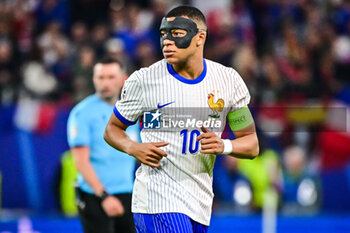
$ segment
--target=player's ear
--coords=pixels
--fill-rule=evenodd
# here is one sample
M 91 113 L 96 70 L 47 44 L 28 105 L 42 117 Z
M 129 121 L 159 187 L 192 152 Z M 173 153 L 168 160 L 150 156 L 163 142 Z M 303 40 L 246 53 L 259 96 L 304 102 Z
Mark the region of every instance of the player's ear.
M 206 34 L 208 34 L 204 31 L 199 31 L 198 35 L 197 46 L 201 46 L 204 45 L 206 38 Z
M 128 78 L 128 75 L 124 74 L 123 73 L 122 80 L 122 84 L 123 86 L 125 82 Z

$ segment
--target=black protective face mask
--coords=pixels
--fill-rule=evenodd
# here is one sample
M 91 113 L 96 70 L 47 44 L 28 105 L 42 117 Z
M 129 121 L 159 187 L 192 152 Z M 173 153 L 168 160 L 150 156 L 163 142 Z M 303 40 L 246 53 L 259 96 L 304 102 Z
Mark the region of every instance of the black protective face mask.
M 199 30 L 198 29 L 196 23 L 189 19 L 182 17 L 177 17 L 172 21 L 167 21 L 165 17 L 164 17 L 161 22 L 160 31 L 164 30 L 165 32 L 166 30 L 166 35 L 164 38 L 160 37 L 161 48 L 163 48 L 165 39 L 168 39 L 175 42 L 175 45 L 179 48 L 188 48 L 191 43 L 192 38 L 197 34 Z M 171 33 L 170 32 L 175 29 L 182 29 L 187 31 L 187 32 L 186 36 L 182 37 L 173 37 Z

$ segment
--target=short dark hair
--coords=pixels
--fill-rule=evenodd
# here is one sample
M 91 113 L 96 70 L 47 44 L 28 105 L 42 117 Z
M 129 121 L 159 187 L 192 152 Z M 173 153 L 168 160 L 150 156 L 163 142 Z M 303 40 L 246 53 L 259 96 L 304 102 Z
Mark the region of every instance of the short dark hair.
M 165 18 L 171 17 L 186 16 L 192 20 L 196 20 L 202 22 L 206 25 L 206 20 L 204 14 L 197 8 L 196 7 L 183 5 L 184 6 L 179 6 L 175 8 L 174 8 L 166 14 Z
M 118 60 L 114 58 L 108 57 L 109 56 L 105 57 L 97 61 L 96 64 L 102 64 L 106 65 L 107 64 L 111 64 L 115 63 L 119 65 L 122 70 L 123 70 L 123 66 L 121 62 Z
M 101 59 L 96 62 L 96 64 L 100 63 L 103 64 L 107 64 L 116 63 L 120 65 L 122 64 L 116 59 L 109 57 L 105 57 Z

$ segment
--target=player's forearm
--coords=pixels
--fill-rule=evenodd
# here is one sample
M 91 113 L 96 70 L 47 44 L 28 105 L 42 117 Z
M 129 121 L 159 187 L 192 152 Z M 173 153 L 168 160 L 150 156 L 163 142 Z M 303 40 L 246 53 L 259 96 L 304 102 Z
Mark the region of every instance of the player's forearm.
M 100 181 L 96 173 L 91 164 L 90 159 L 90 151 L 89 147 L 85 146 L 81 146 L 83 147 L 78 147 L 72 148 L 72 151 L 77 170 L 82 175 L 84 179 L 89 185 L 93 190 L 96 195 L 100 195 L 104 190 L 104 186 L 103 185 Z
M 104 140 L 111 146 L 120 151 L 130 154 L 131 149 L 136 142 L 135 142 L 129 138 L 127 134 L 126 135 L 125 130 L 109 122 L 106 127 L 104 135 Z
M 99 196 L 100 196 L 105 189 L 103 185 L 98 178 L 97 174 L 96 173 L 90 163 L 85 163 L 87 164 L 81 164 L 79 169 L 78 170 L 85 180 L 93 190 L 96 195 Z
M 238 158 L 247 159 L 252 159 L 259 155 L 259 145 L 256 133 L 252 133 L 241 137 L 240 137 L 234 140 L 231 140 L 232 146 L 232 152 L 230 155 Z

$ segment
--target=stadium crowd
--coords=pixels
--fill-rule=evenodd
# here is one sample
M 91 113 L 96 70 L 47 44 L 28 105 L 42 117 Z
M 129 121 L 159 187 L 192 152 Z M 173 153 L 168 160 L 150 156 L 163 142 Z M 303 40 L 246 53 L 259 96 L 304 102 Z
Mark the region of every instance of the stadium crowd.
M 349 113 L 350 97 L 350 0 L 218 0 L 214 1 L 192 0 L 136 0 L 132 1 L 114 0 L 1 0 L 0 5 L 0 103 L 2 108 L 12 104 L 24 109 L 14 117 L 18 126 L 29 130 L 33 128 L 28 117 L 36 106 L 46 106 L 44 114 L 50 114 L 52 109 L 71 106 L 93 93 L 92 72 L 94 62 L 107 55 L 121 61 L 128 75 L 142 67 L 147 66 L 162 58 L 159 42 L 159 23 L 166 12 L 176 4 L 193 4 L 206 14 L 209 34 L 205 49 L 205 57 L 236 69 L 244 79 L 252 95 L 251 106 L 261 143 L 261 155 L 251 162 L 224 157 L 218 158 L 214 174 L 215 208 L 228 206 L 242 210 L 254 211 L 263 208 L 266 192 L 276 192 L 281 211 L 315 211 L 335 208 L 334 201 L 327 202 L 325 192 L 331 188 L 327 174 L 333 171 L 350 171 L 350 129 L 346 113 Z M 350 194 L 350 179 L 344 179 L 347 183 L 342 183 Z M 338 207 L 350 209 L 350 204 Z M 226 137 L 233 137 L 227 130 Z

